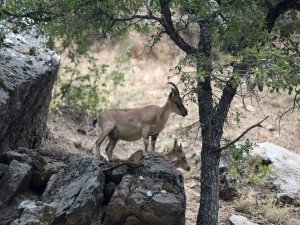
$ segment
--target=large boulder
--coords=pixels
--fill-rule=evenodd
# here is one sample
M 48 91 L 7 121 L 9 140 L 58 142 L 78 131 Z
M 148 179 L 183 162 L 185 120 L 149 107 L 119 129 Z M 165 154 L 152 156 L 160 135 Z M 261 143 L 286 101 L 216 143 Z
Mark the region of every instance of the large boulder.
M 266 142 L 258 145 L 258 147 L 254 148 L 252 152 L 253 155 L 259 156 L 263 158 L 268 158 L 272 162 L 271 166 L 274 172 L 274 184 L 279 188 L 280 192 L 285 193 L 291 193 L 295 194 L 300 191 L 300 155 L 282 147 L 271 143 Z
M 69 225 L 73 225 L 96 224 L 96 222 L 101 222 L 102 212 L 102 203 L 104 198 L 103 193 L 105 182 L 105 176 L 100 167 L 105 164 L 105 159 L 98 159 L 87 157 L 73 157 L 67 166 L 56 174 L 52 175 L 42 196 L 41 201 L 51 204 L 51 203 L 55 203 L 57 209 L 53 224 L 58 225 L 62 224 Z
M 59 66 L 60 58 L 52 51 L 46 48 L 46 40 L 42 38 L 35 38 L 33 33 L 30 35 L 18 34 L 5 30 L 5 37 L 0 49 L 0 141 L 0 154 L 4 149 L 11 148 L 15 149 L 19 146 L 34 148 L 40 144 L 46 128 L 46 124 L 49 105 L 51 98 L 51 93 L 54 82 Z
M 151 225 L 185 225 L 185 217 L 186 199 L 184 191 L 184 181 L 182 173 L 178 171 L 168 162 L 158 157 L 152 157 L 145 160 L 143 166 L 135 169 L 129 170 L 127 174 L 122 179 L 121 183 L 117 185 L 115 190 L 107 206 L 105 212 L 103 224 L 106 225 L 115 225 L 119 224 L 132 225 L 136 224 Z

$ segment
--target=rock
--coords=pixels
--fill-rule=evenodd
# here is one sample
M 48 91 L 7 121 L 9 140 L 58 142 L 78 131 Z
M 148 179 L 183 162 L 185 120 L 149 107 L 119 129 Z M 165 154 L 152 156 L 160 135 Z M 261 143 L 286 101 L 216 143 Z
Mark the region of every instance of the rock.
M 9 164 L 12 160 L 16 160 L 20 162 L 25 162 L 29 164 L 31 163 L 31 159 L 27 154 L 16 152 L 11 150 L 6 152 L 5 152 L 0 155 L 0 162 L 5 164 Z
M 1 178 L 0 183 L 0 210 L 6 207 L 6 206 L 13 198 L 18 192 L 22 192 L 28 189 L 30 181 L 29 182 L 31 166 L 26 163 L 21 163 L 13 159 L 10 163 L 8 168 L 4 176 Z
M 232 225 L 259 225 L 255 223 L 249 221 L 246 217 L 238 215 L 231 215 L 231 217 L 229 219 L 229 224 Z
M 275 131 L 278 129 L 273 125 L 267 125 L 265 128 L 270 131 L 273 132 L 271 131 Z
M 229 170 L 230 166 L 229 163 L 222 159 L 221 158 L 219 165 L 219 174 L 223 174 L 229 172 L 230 168 Z
M 239 196 L 237 189 L 234 186 L 234 185 L 236 182 L 236 181 L 232 175 L 227 173 L 220 175 L 219 193 L 220 200 L 221 199 L 225 201 L 232 201 L 234 198 Z
M 66 165 L 61 162 L 56 162 L 47 157 L 41 156 L 37 151 L 25 148 L 19 148 L 17 152 L 11 150 L 3 153 L 0 156 L 0 163 L 2 162 L 8 164 L 14 159 L 20 162 L 25 162 L 31 165 L 32 167 L 30 183 L 31 189 L 40 193 L 42 193 L 44 190 L 50 177 L 55 173 L 56 173 Z
M 60 58 L 52 51 L 45 48 L 46 43 L 45 39 L 38 38 L 34 38 L 33 35 L 15 34 L 7 29 L 0 25 L 4 30 L 5 37 L 2 45 L 0 49 L 0 137 L 0 153 L 10 148 L 15 149 L 19 146 L 34 148 L 40 144 L 45 132 L 47 117 L 53 84 L 59 67 Z
M 68 165 L 57 173 L 52 175 L 41 198 L 42 201 L 48 203 L 56 202 L 57 206 L 57 210 L 53 224 L 60 225 L 60 224 L 69 225 L 81 225 L 97 221 L 101 221 L 102 211 L 103 193 L 105 181 L 105 176 L 98 164 L 103 164 L 103 159 L 98 159 L 86 157 L 73 157 Z
M 261 143 L 258 147 L 254 148 L 251 153 L 255 156 L 257 155 L 263 158 L 268 158 L 272 163 L 272 169 L 274 172 L 274 184 L 280 188 L 280 192 L 287 193 L 296 193 L 300 191 L 300 155 L 286 149 L 277 145 L 270 143 L 266 142 L 265 143 Z
M 116 183 L 112 182 L 109 182 L 105 185 L 104 190 L 104 200 L 103 204 L 108 204 L 109 201 L 114 192 L 116 187 Z
M 35 201 L 26 200 L 21 203 L 19 207 L 19 211 L 21 211 L 21 217 L 17 219 L 12 222 L 11 225 L 48 225 L 52 223 L 54 219 L 56 210 L 56 208 L 55 204 L 47 204 L 40 201 L 34 202 Z
M 277 193 L 276 198 L 277 198 L 277 202 L 275 203 L 279 204 L 288 205 L 286 204 L 291 205 L 292 205 L 296 207 L 300 207 L 300 192 L 296 193 Z
M 8 168 L 8 165 L 0 163 L 0 180 L 6 172 Z
M 232 175 L 230 172 L 230 163 L 232 159 L 228 156 L 224 157 L 226 156 L 222 155 L 222 158 L 219 165 L 219 198 L 225 201 L 231 201 L 236 197 L 238 197 L 238 192 L 236 188 L 235 189 L 236 180 Z M 223 159 L 226 158 L 227 160 Z
M 118 184 L 108 205 L 104 218 L 103 225 L 131 224 L 156 225 L 170 225 L 175 224 L 181 225 L 185 224 L 185 215 L 186 199 L 184 191 L 183 176 L 181 172 L 176 170 L 170 163 L 158 157 L 151 157 L 144 160 L 144 165 L 134 169 L 132 168 L 128 169 L 128 174 L 124 176 L 120 184 Z
M 51 176 L 59 171 L 66 166 L 65 164 L 61 162 L 57 162 L 52 160 L 47 157 L 43 156 L 37 154 L 34 158 L 32 156 L 32 164 L 33 170 L 32 168 L 31 184 L 31 188 L 35 191 L 40 193 L 44 193 L 43 192 Z
M 120 183 L 123 177 L 127 172 L 127 166 L 125 165 L 120 167 L 119 167 L 113 170 L 111 174 L 108 176 L 108 180 L 110 180 L 118 184 L 119 183 Z

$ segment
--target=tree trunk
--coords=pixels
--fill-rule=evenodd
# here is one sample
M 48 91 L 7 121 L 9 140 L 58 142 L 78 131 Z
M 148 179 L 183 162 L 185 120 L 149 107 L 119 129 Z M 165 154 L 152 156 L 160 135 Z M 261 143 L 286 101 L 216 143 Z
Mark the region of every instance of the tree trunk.
M 219 173 L 220 149 L 220 139 L 213 130 L 216 128 L 213 122 L 214 113 L 211 82 L 212 66 L 210 55 L 211 54 L 212 40 L 211 20 L 199 22 L 200 32 L 200 38 L 198 48 L 200 53 L 197 64 L 197 69 L 198 75 L 205 71 L 204 82 L 203 79 L 199 79 L 197 84 L 200 122 L 201 126 L 202 141 L 201 164 L 201 181 L 200 206 L 197 219 L 197 225 L 216 225 L 218 221 L 219 199 Z
M 197 225 L 216 225 L 218 222 L 219 198 L 219 169 L 220 153 L 220 149 L 215 149 L 209 146 L 203 146 L 201 154 L 201 189 L 200 206 L 198 214 Z

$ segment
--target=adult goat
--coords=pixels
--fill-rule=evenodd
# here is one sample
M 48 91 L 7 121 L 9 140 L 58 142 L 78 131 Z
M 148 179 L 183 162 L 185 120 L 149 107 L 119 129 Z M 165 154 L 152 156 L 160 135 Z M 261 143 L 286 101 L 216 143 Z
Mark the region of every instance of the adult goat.
M 101 133 L 96 142 L 96 151 L 97 155 L 100 155 L 100 147 L 105 138 L 109 137 L 109 143 L 106 149 L 107 156 L 109 160 L 112 160 L 112 152 L 118 140 L 135 141 L 143 138 L 145 150 L 148 153 L 149 136 L 151 140 L 152 151 L 154 151 L 156 140 L 159 134 L 163 129 L 171 113 L 173 112 L 184 117 L 188 114 L 187 110 L 184 105 L 177 86 L 173 82 L 168 82 L 172 87 L 167 101 L 164 106 L 151 105 L 139 108 L 117 109 L 110 109 L 99 114 L 96 121 L 101 129 Z

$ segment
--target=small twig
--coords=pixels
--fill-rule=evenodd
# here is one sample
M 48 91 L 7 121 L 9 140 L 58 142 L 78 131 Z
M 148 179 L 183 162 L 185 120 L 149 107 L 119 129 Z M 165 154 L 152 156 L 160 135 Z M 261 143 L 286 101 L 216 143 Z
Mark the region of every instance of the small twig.
M 277 118 L 279 122 L 279 135 L 280 133 L 280 125 L 281 121 L 285 114 L 286 114 L 291 111 L 292 112 L 294 112 L 295 107 L 296 108 L 300 108 L 300 106 L 297 100 L 297 97 L 299 93 L 300 95 L 300 90 L 297 90 L 295 96 L 294 95 L 293 105 L 287 110 L 283 112 L 279 112 L 277 116 Z
M 261 123 L 265 121 L 269 116 L 266 116 L 263 120 L 255 124 L 248 128 L 239 136 L 237 138 L 226 145 L 220 148 L 221 151 L 227 148 L 232 145 L 238 141 L 244 136 L 251 130 L 256 127 L 262 127 L 261 124 Z

